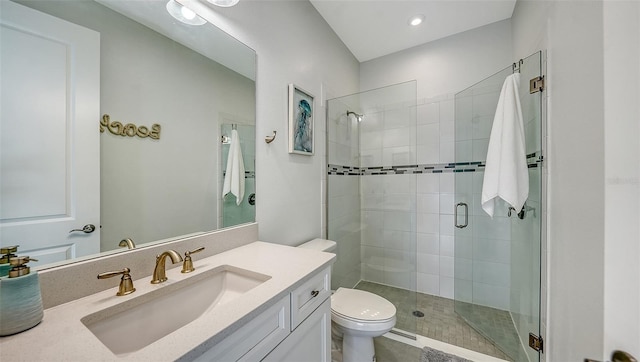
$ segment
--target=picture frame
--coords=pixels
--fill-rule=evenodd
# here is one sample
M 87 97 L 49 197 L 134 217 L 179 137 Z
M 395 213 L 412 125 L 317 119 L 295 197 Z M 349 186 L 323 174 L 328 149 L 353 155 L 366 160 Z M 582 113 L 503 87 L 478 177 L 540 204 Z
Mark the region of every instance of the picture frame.
M 293 84 L 288 84 L 288 101 L 289 107 L 288 111 L 289 125 L 289 153 L 313 156 L 315 151 L 314 122 L 314 96 L 310 93 Z

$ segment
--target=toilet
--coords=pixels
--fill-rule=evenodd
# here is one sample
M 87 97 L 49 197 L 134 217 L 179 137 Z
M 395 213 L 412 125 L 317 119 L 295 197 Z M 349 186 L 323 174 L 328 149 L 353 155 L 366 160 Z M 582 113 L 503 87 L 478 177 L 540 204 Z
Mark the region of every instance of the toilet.
M 342 352 L 343 362 L 368 361 L 375 361 L 375 354 L 373 338 L 381 336 L 391 330 L 396 322 L 396 309 L 393 304 L 381 296 L 365 291 L 347 288 L 339 288 L 331 295 L 331 311 L 332 329 L 342 336 Z M 298 246 L 305 248 L 328 252 L 335 252 L 336 245 L 334 241 L 323 239 L 315 239 Z

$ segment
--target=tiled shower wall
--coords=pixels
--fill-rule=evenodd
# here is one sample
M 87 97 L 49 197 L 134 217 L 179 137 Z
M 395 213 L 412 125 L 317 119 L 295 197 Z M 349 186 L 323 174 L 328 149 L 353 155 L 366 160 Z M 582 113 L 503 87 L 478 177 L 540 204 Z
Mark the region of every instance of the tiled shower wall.
M 345 172 L 329 173 L 329 238 L 338 241 L 338 262 L 334 275 L 341 281 L 339 286 L 353 286 L 358 280 L 358 272 L 349 266 L 361 265 L 361 279 L 454 299 L 454 253 L 456 249 L 454 234 L 454 222 L 455 180 L 453 170 L 447 165 L 455 161 L 455 152 L 462 152 L 474 160 L 484 161 L 497 94 L 493 94 L 495 102 L 490 98 L 477 97 L 468 110 L 468 136 L 455 141 L 455 111 L 454 96 L 450 95 L 420 100 L 414 105 L 391 105 L 365 111 L 358 138 L 357 125 L 345 117 L 347 107 L 336 111 L 336 104 L 331 104 L 328 111 L 335 115 L 329 120 L 329 164 L 353 167 Z M 471 238 L 472 228 L 468 228 L 469 235 L 459 242 L 458 249 L 468 253 L 468 258 L 458 259 L 459 269 L 466 273 L 459 281 L 470 285 L 469 301 L 502 309 L 509 310 L 510 282 L 509 222 L 505 215 L 489 223 L 490 218 L 479 216 L 476 228 L 488 235 L 474 245 Z M 415 173 L 376 174 L 376 166 L 417 165 L 434 168 Z M 473 191 L 474 198 L 480 199 L 483 172 L 468 172 L 458 179 Z M 480 214 L 481 206 L 470 204 L 470 213 Z M 480 260 L 472 261 L 471 254 L 480 255 Z M 341 116 L 344 123 L 336 122 Z M 359 248 L 355 243 L 359 236 Z
M 411 290 L 415 289 L 416 271 L 415 239 L 416 211 L 415 193 L 416 187 L 416 174 L 377 175 L 376 169 L 368 169 L 371 174 L 360 177 L 361 190 L 362 242 L 362 279 Z M 412 165 L 416 163 L 416 119 L 414 103 L 408 104 L 396 104 L 380 106 L 374 109 L 365 110 L 365 116 L 360 125 L 360 138 L 361 168 L 372 168 L 384 166 Z
M 418 292 L 449 298 L 453 298 L 454 256 L 454 227 L 453 219 L 454 177 L 452 172 L 444 173 L 426 173 L 418 176 L 417 199 L 417 222 L 417 288 Z M 454 162 L 454 102 L 453 97 L 445 96 L 426 100 L 417 106 L 418 142 L 419 146 L 418 163 L 432 164 L 437 163 L 441 164 Z
M 368 175 L 361 177 L 362 213 L 363 232 L 362 241 L 362 279 L 408 289 L 415 289 L 423 293 L 453 298 L 454 245 L 453 228 L 454 177 L 452 172 L 434 173 L 426 171 L 418 174 Z M 361 126 L 361 150 L 363 167 L 398 165 L 437 165 L 454 161 L 454 97 L 439 97 L 420 101 L 415 107 L 411 106 L 391 111 L 368 112 Z

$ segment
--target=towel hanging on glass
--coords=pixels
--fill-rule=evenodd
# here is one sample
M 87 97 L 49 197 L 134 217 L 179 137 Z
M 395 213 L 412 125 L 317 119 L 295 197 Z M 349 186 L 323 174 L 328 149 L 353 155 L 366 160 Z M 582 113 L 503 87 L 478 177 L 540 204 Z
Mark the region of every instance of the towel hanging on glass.
M 231 141 L 228 155 L 223 187 L 223 197 L 230 193 L 236 197 L 236 204 L 239 206 L 243 199 L 245 190 L 245 169 L 240 145 L 240 141 L 238 133 L 236 129 L 231 130 Z
M 501 198 L 517 211 L 521 210 L 528 196 L 529 188 L 528 168 L 526 158 L 524 124 L 518 90 L 520 82 L 520 73 L 514 73 L 506 78 L 502 88 L 491 132 L 488 149 L 484 174 L 481 203 L 483 209 L 489 216 L 493 217 L 495 208 L 495 200 Z

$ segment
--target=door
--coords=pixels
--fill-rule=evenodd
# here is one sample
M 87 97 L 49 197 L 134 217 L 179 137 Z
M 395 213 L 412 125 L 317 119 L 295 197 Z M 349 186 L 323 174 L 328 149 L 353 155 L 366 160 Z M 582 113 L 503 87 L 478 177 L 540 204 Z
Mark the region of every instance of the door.
M 1 92 L 0 117 L 0 246 L 20 245 L 19 254 L 39 259 L 38 264 L 45 264 L 99 252 L 100 239 L 99 216 L 100 205 L 99 152 L 99 65 L 100 39 L 98 33 L 8 1 L 2 1 L 0 15 Z M 71 231 L 84 228 L 96 227 L 93 232 Z
M 530 93 L 529 80 L 542 75 L 542 61 L 540 51 L 459 93 L 455 97 L 456 146 L 455 161 L 463 169 L 455 173 L 455 197 L 456 211 L 454 285 L 455 309 L 472 327 L 491 340 L 507 355 L 515 361 L 539 361 L 539 352 L 529 347 L 529 333 L 540 336 L 540 278 L 541 274 L 540 257 L 543 195 L 542 168 L 542 92 Z M 502 86 L 507 76 L 515 71 L 520 71 L 519 97 L 522 108 L 529 181 L 529 193 L 521 219 L 517 212 L 509 212 L 506 202 L 497 202 L 493 218 L 489 217 L 481 207 L 482 186 L 489 138 Z
M 640 106 L 640 9 L 640 2 L 635 1 L 621 2 L 604 1 L 603 5 L 605 42 L 604 47 L 604 162 L 605 166 L 604 185 L 604 281 L 604 352 L 602 356 L 584 356 L 609 362 L 618 360 L 612 354 L 617 350 L 625 351 L 640 361 Z M 596 315 L 601 312 L 597 310 L 592 313 Z

